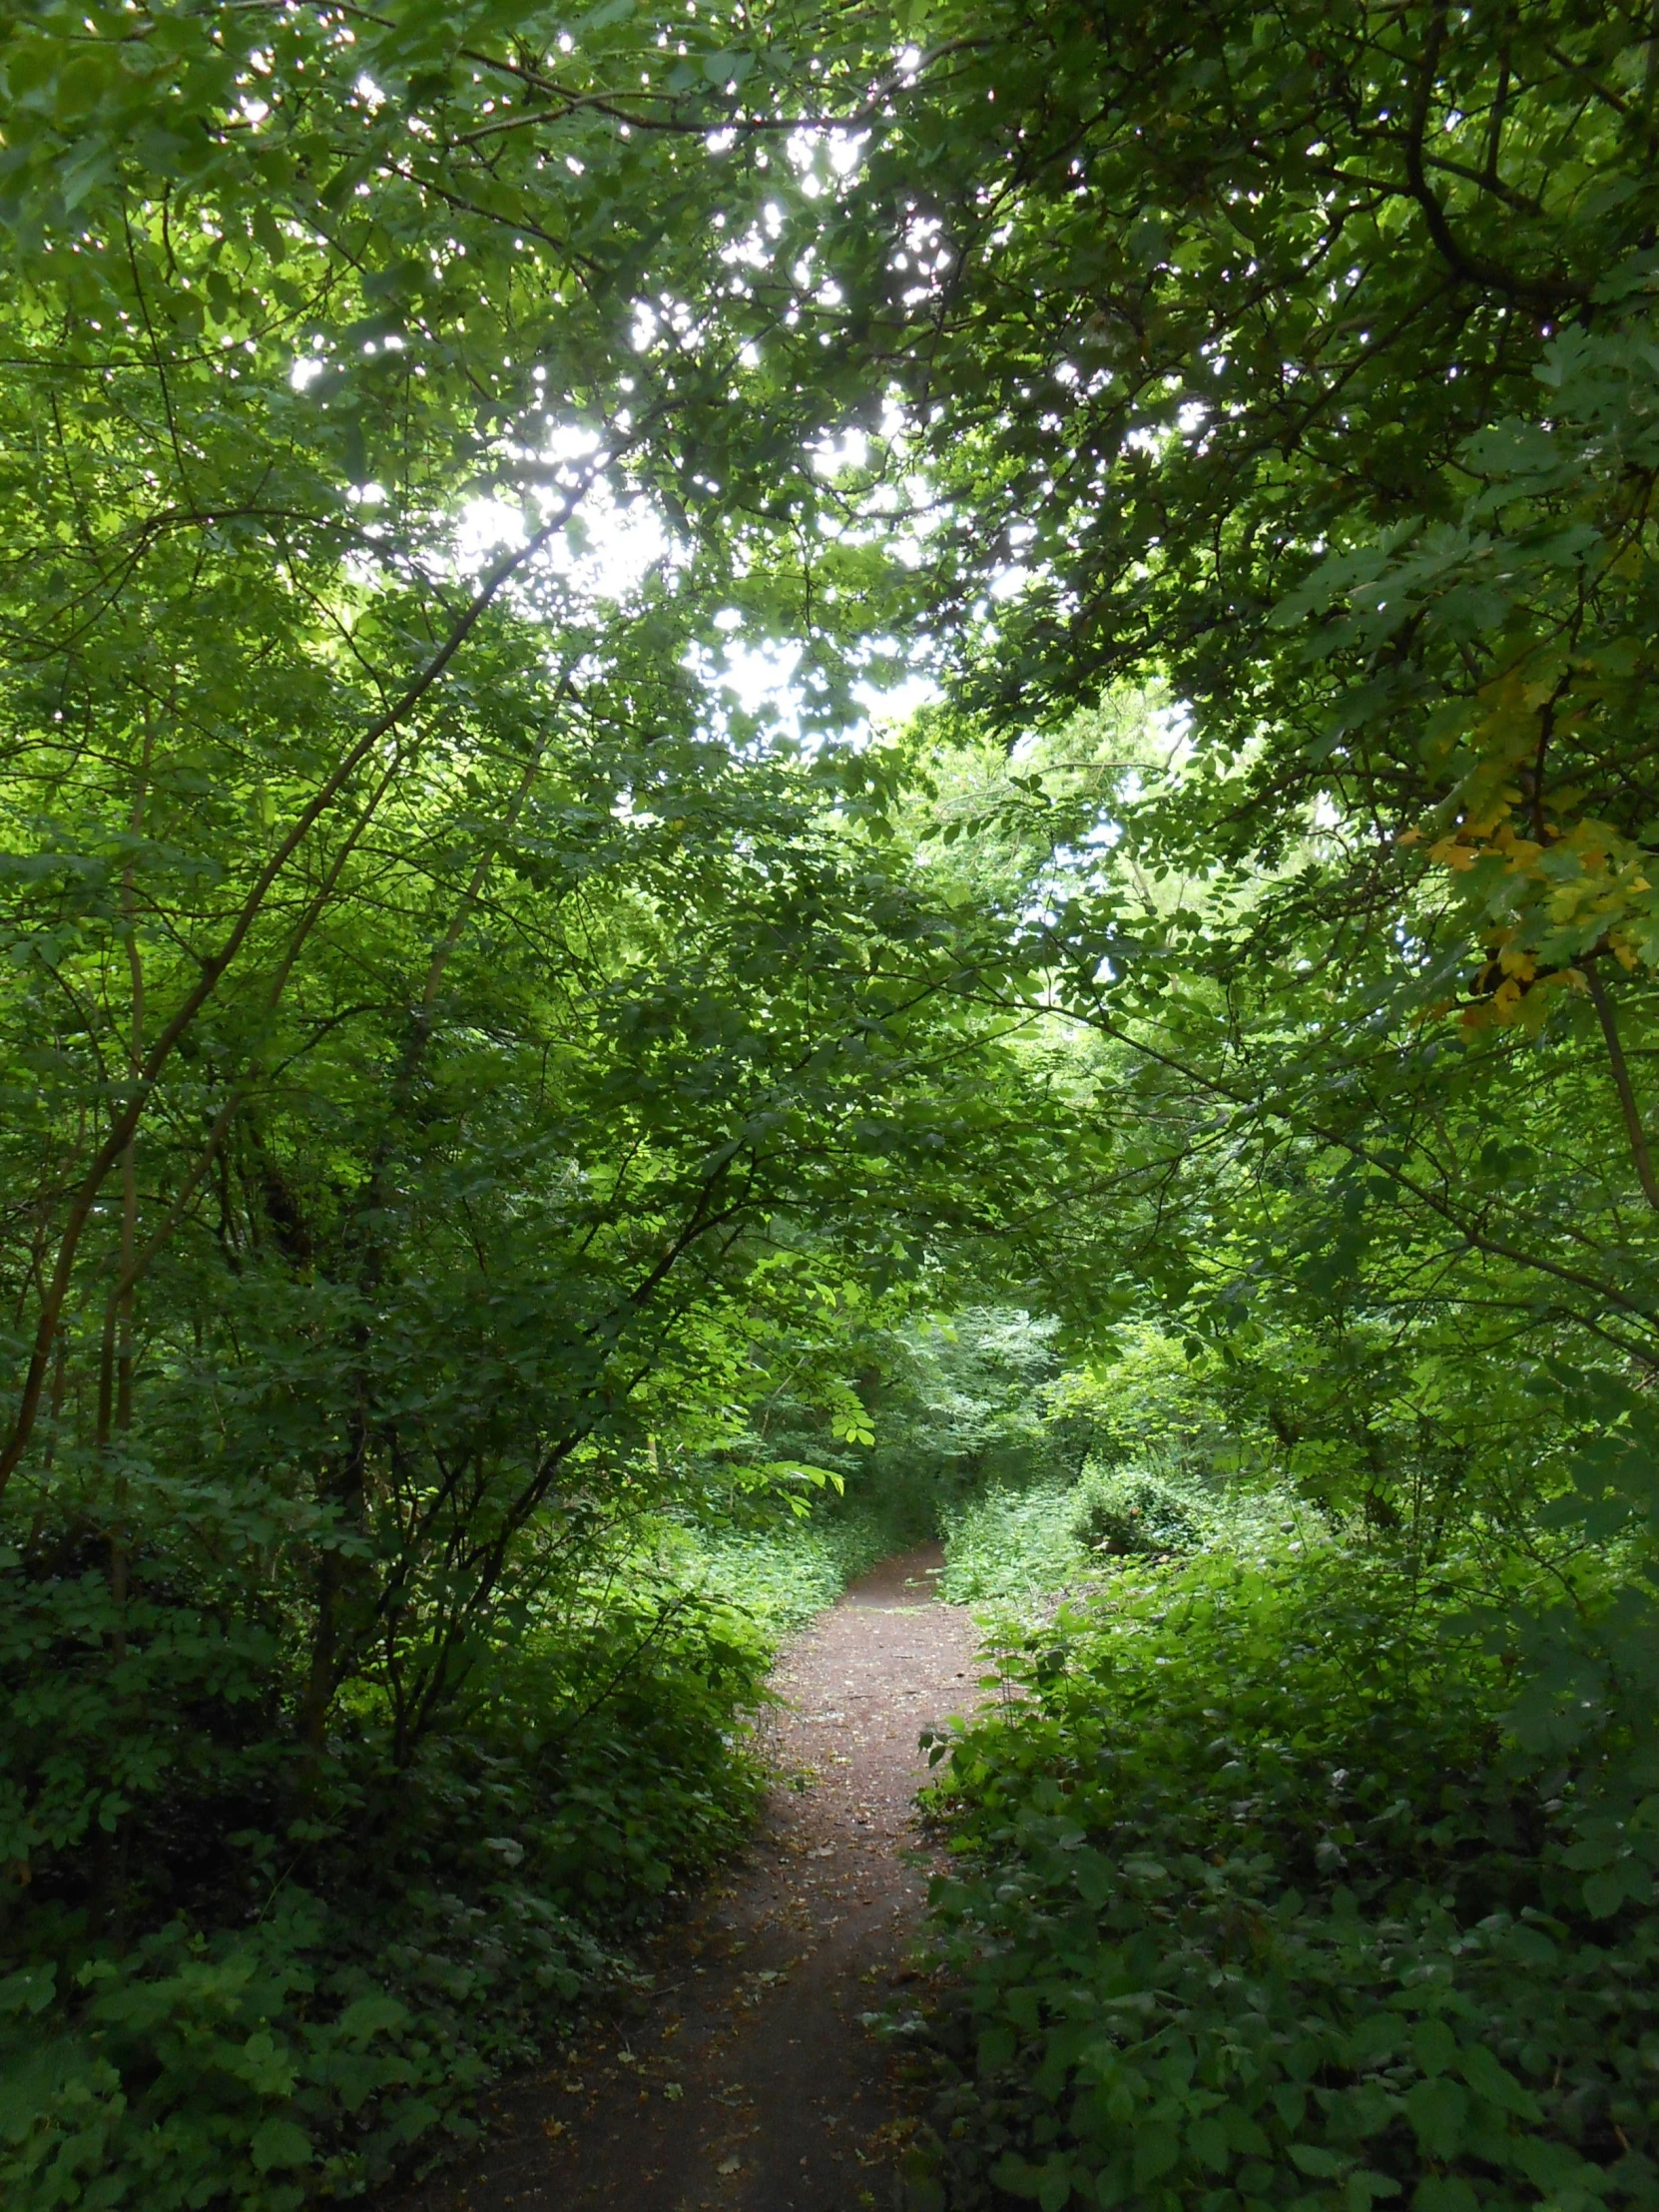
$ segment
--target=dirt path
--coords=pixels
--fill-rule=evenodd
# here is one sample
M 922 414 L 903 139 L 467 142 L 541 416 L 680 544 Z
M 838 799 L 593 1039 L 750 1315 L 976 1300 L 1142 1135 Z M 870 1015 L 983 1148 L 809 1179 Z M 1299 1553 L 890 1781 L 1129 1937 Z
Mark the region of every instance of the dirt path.
M 885 1562 L 786 1650 L 774 1681 L 788 1702 L 772 1726 L 772 1754 L 785 1781 L 772 1792 L 768 1816 L 750 1851 L 655 1951 L 656 1994 L 638 2020 L 600 2032 L 542 2081 L 522 2084 L 498 2100 L 489 2138 L 470 2162 L 400 2201 L 402 2212 L 853 2212 L 897 2203 L 894 2161 L 910 2125 L 888 2062 L 859 2021 L 891 1992 L 920 1906 L 924 1883 L 898 1856 L 914 1843 L 909 1802 L 924 1765 L 915 1746 L 920 1729 L 974 1702 L 976 1641 L 968 1614 L 930 1596 L 942 1555 L 932 1546 Z

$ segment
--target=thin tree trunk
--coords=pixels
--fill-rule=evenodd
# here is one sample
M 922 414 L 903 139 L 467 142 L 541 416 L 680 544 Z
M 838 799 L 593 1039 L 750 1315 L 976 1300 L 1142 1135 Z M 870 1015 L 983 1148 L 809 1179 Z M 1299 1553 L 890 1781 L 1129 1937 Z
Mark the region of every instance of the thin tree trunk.
M 1659 1179 L 1655 1175 L 1648 1143 L 1619 1036 L 1613 1004 L 1593 964 L 1587 960 L 1583 970 L 1604 1038 L 1627 1138 L 1641 1188 L 1652 1210 L 1659 1211 Z

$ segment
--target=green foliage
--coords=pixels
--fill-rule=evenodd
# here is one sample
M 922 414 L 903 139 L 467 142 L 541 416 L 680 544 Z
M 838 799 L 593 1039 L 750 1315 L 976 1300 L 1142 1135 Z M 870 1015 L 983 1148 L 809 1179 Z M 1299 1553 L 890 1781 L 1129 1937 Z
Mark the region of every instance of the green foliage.
M 993 1478 L 945 1509 L 947 1562 L 940 1590 L 954 1602 L 993 1601 L 1026 1607 L 1095 1583 L 1126 1559 L 1220 1546 L 1239 1553 L 1261 1545 L 1295 1504 L 1273 1478 L 1282 1472 L 1261 1445 L 1259 1410 L 1229 1362 L 1209 1360 L 1143 1324 L 1115 1332 L 1115 1341 L 1087 1366 L 1046 1373 L 1028 1399 L 1028 1418 L 1041 1423 L 1046 1446 L 1025 1463 L 1036 1475 L 1022 1484 Z M 1051 1470 L 1079 1451 L 1087 1454 L 1060 1474 Z
M 0 1947 L 46 2005 L 8 2046 L 7 2203 L 280 2203 L 376 2178 L 577 2000 L 623 1933 L 736 1836 L 755 1794 L 744 1734 L 768 1648 L 752 1621 L 649 1566 L 657 1523 L 698 1517 L 713 1459 L 759 1517 L 839 1468 L 752 1436 L 761 1343 L 807 1342 L 806 1409 L 854 1450 L 873 1432 L 811 1317 L 915 1279 L 926 1238 L 983 1204 L 969 1161 L 1022 1149 L 986 1053 L 1004 1026 L 935 988 L 958 932 L 884 829 L 894 763 L 858 742 L 853 684 L 893 658 L 872 641 L 914 596 L 892 561 L 810 523 L 839 511 L 815 447 L 866 388 L 860 367 L 825 352 L 808 383 L 772 352 L 821 283 L 742 242 L 814 197 L 768 132 L 711 145 L 743 100 L 794 97 L 815 18 L 779 43 L 703 19 L 666 55 L 650 15 L 601 7 L 571 30 L 544 12 L 395 3 L 372 21 L 281 10 L 31 8 L 0 19 Z M 734 617 L 752 641 L 807 634 L 798 709 L 745 711 L 720 685 Z M 815 47 L 813 98 L 855 96 L 891 52 L 881 24 Z M 813 1574 L 771 1576 L 774 1620 L 828 1589 L 834 1547 Z
M 1089 1468 L 1079 1485 L 1071 1524 L 1078 1541 L 1091 1553 L 1113 1557 L 1181 1552 L 1196 1548 L 1202 1540 L 1201 1514 L 1173 1483 L 1152 1474 L 1130 1470 L 1103 1471 Z
M 1017 1608 L 1097 1583 L 1128 1560 L 1216 1547 L 1234 1553 L 1253 1549 L 1283 1525 L 1293 1502 L 1271 1488 L 1231 1494 L 1131 1468 L 1103 1468 L 1091 1463 L 1075 1482 L 1039 1482 L 1022 1489 L 995 1485 L 963 1501 L 945 1519 L 947 1563 L 939 1589 L 950 1602 L 1006 1601 Z
M 1075 1462 L 1073 1441 L 1051 1417 L 1049 1397 L 1058 1369 L 1054 1320 L 1016 1308 L 974 1304 L 911 1327 L 889 1350 L 878 1403 L 883 1419 L 881 1446 L 871 1472 L 888 1483 L 900 1467 L 928 1468 L 940 1499 L 990 1483 L 1036 1479 Z
M 851 1414 L 828 1437 L 826 1411 L 801 1403 L 800 1379 L 766 1405 L 769 1433 L 791 1435 L 803 1454 L 826 1456 L 843 1469 L 851 1497 L 864 1499 L 891 1519 L 895 1532 L 916 1541 L 936 1535 L 953 1501 L 990 1483 L 1039 1479 L 1076 1464 L 1075 1439 L 1051 1416 L 1047 1396 L 1058 1369 L 1055 1322 L 1019 1307 L 981 1302 L 947 1305 L 953 1279 L 941 1264 L 926 1285 L 930 1304 L 918 1314 L 889 1299 L 886 1309 L 851 1314 L 841 1348 Z M 962 1286 L 970 1295 L 986 1287 L 969 1275 Z M 868 1423 L 855 1433 L 851 1420 Z
M 337 1758 L 327 1788 L 281 1827 L 209 1840 L 224 1859 L 182 1912 L 128 1945 L 74 1912 L 39 1912 L 23 1932 L 33 1955 L 2 1984 L 0 2167 L 8 2203 L 32 2212 L 83 2204 L 179 2207 L 226 2201 L 285 2212 L 313 2195 L 346 2196 L 387 2177 L 412 2149 L 475 2132 L 471 2099 L 492 2074 L 541 2050 L 578 2005 L 629 1972 L 615 1939 L 731 1846 L 750 1818 L 761 1778 L 744 1750 L 746 1718 L 759 1702 L 770 1647 L 745 1616 L 673 1588 L 607 1601 L 580 1644 L 539 1631 L 481 1673 L 469 1733 L 428 1738 L 417 1766 L 399 1773 L 372 1740 Z
M 1585 2203 L 1650 2186 L 1640 2075 L 1653 1871 L 1659 1192 L 1644 1116 L 1656 1025 L 1655 87 L 1651 22 L 1628 6 L 1040 1 L 587 13 L 391 0 L 375 13 L 43 3 L 0 20 L 0 1936 L 7 1957 L 9 2201 L 283 2205 L 380 2174 L 597 1973 L 620 1932 L 730 1838 L 754 1789 L 741 1738 L 766 1647 L 876 1544 L 949 1529 L 951 1590 L 1030 1604 L 1097 1577 L 1104 1593 L 1012 1660 L 1026 1692 L 962 1744 L 953 1813 L 980 1873 L 944 1897 L 985 2026 L 981 2146 L 1011 2191 L 1211 2202 Z M 953 688 L 907 735 L 868 740 L 857 685 L 927 663 Z M 789 707 L 742 705 L 742 651 L 796 653 Z M 1356 1547 L 1274 1557 L 1276 1519 Z M 1197 1562 L 1141 1586 L 1146 1551 L 1199 1543 Z
M 1061 1376 L 1049 1391 L 1053 1415 L 1087 1424 L 1091 1457 L 1107 1467 L 1128 1463 L 1155 1473 L 1201 1478 L 1238 1458 L 1238 1442 L 1228 1417 L 1230 1409 L 1215 1385 L 1215 1378 L 1194 1361 L 1195 1346 L 1185 1346 L 1151 1328 L 1133 1326 L 1120 1333 L 1108 1359 Z
M 1506 1751 L 1499 1725 L 1507 1664 L 1470 1622 L 1480 1576 L 1455 1561 L 1428 1587 L 1383 1554 L 1313 1550 L 1247 1565 L 1220 1554 L 1114 1585 L 1005 1649 L 1002 1663 L 1017 1692 L 954 1734 L 934 1797 L 959 1865 L 933 1887 L 933 1936 L 960 1983 L 933 2030 L 949 2060 L 929 2194 L 963 2207 L 1016 2198 L 1044 2204 L 1351 2206 L 1397 2199 L 1420 2206 L 1647 2203 L 1659 2176 L 1650 2067 L 1659 2032 L 1652 1994 L 1659 1926 L 1649 1906 L 1592 1918 L 1581 1887 L 1573 1786 Z
M 1418 938 L 1407 989 L 1419 1009 L 1462 1001 L 1474 1027 L 1540 1027 L 1571 1004 L 1575 962 L 1639 968 L 1651 961 L 1648 741 L 1637 729 L 1655 572 L 1645 506 L 1630 493 L 1654 471 L 1651 236 L 1659 183 L 1649 126 L 1648 22 L 1638 9 L 1539 0 L 1519 13 L 1431 5 L 1156 5 L 1100 34 L 1090 8 L 1058 0 L 936 15 L 935 36 L 959 25 L 972 49 L 872 153 L 877 192 L 923 164 L 948 243 L 897 371 L 916 408 L 916 438 L 956 524 L 927 548 L 938 617 L 959 639 L 966 694 L 1010 740 L 1050 734 L 1112 680 L 1161 681 L 1190 714 L 1185 757 L 1125 796 L 1122 856 L 1165 890 L 1139 925 L 1098 883 L 1050 907 L 1064 992 L 1085 1000 L 1106 956 L 1116 978 L 1194 934 L 1186 888 L 1218 880 L 1245 903 L 1294 855 L 1300 863 L 1273 916 L 1336 939 L 1343 968 L 1406 917 Z M 1064 800 L 1037 761 L 1026 812 Z M 1321 811 L 1336 833 L 1308 845 Z
M 1100 1570 L 1077 1530 L 1077 1496 L 1071 1484 L 1048 1482 L 1021 1489 L 995 1487 L 963 1502 L 945 1523 L 946 1567 L 939 1584 L 940 1595 L 951 1603 L 998 1602 L 1024 1604 L 1080 1584 Z
M 879 1500 L 847 1510 L 816 1513 L 810 1520 L 767 1531 L 713 1533 L 693 1542 L 690 1570 L 706 1577 L 706 1587 L 742 1611 L 769 1637 L 780 1637 L 805 1626 L 838 1596 L 844 1585 L 905 1544 L 910 1532 L 902 1519 L 881 1510 Z

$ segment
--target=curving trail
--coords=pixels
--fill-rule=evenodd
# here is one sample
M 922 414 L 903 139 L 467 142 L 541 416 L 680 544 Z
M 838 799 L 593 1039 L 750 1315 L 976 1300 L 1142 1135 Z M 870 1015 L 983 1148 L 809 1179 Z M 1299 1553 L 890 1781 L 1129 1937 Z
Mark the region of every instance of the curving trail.
M 591 2029 L 588 2044 L 544 2079 L 502 2093 L 488 2138 L 469 2162 L 400 2200 L 399 2212 L 843 2212 L 898 2203 L 895 2159 L 912 2125 L 887 2060 L 859 2022 L 891 1992 L 921 1906 L 925 1882 L 899 1855 L 914 1845 L 910 1799 L 923 1771 L 918 1731 L 975 1702 L 977 1638 L 967 1613 L 930 1595 L 943 1555 L 931 1546 L 885 1561 L 784 1651 L 774 1680 L 787 1702 L 772 1722 L 770 1751 L 784 1781 L 772 1791 L 767 1818 L 749 1850 L 704 1896 L 690 1920 L 663 1936 L 652 1960 L 657 1988 L 637 2020 Z

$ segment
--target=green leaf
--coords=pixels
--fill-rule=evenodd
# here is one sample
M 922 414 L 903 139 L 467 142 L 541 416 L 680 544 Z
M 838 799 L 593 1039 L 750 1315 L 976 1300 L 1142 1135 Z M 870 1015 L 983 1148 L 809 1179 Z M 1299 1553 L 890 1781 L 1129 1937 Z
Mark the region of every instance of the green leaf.
M 1339 2178 L 1349 2171 L 1353 2163 L 1352 2159 L 1319 2146 L 1305 2143 L 1293 2143 L 1288 2146 L 1289 2156 L 1295 2165 L 1303 2172 L 1318 2178 Z
M 1460 2071 L 1471 2089 L 1506 2111 L 1535 2124 L 1541 2118 L 1536 2100 L 1502 2064 L 1486 2044 L 1473 2044 L 1463 2048 L 1458 2060 Z
M 263 2173 L 275 2170 L 297 2168 L 309 2164 L 313 2154 L 311 2138 L 297 2123 L 284 2117 L 274 2115 L 260 2122 L 251 2139 L 250 2154 L 257 2170 Z
M 1135 2188 L 1147 2189 L 1177 2164 L 1180 2154 L 1180 2139 L 1174 2127 L 1160 2121 L 1149 2121 L 1136 2126 L 1133 2136 L 1132 2166 Z
M 1414 2083 L 1405 2094 L 1406 2111 L 1421 2146 L 1436 2158 L 1453 2158 L 1461 2148 L 1468 2107 L 1467 2093 L 1455 2081 L 1443 2076 Z

